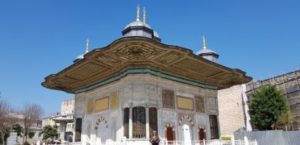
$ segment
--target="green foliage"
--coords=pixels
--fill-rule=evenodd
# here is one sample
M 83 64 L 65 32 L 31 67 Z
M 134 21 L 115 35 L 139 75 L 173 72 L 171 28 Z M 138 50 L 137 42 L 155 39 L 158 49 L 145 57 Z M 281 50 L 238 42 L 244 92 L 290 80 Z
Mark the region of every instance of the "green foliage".
M 45 140 L 49 139 L 49 138 L 53 140 L 55 138 L 58 136 L 57 127 L 53 126 L 55 127 L 53 127 L 49 125 L 48 125 L 44 127 L 42 131 L 43 136 L 43 140 Z
M 253 124 L 256 129 L 263 130 L 268 130 L 272 129 L 272 125 L 274 125 L 279 118 L 281 114 L 282 114 L 288 111 L 289 107 L 287 101 L 287 99 L 280 90 L 279 90 L 273 85 L 265 85 L 258 89 L 251 97 L 251 99 L 249 103 L 250 114 L 252 126 Z
M 28 136 L 31 140 L 34 136 L 36 134 L 33 132 L 29 132 L 28 135 Z
M 23 131 L 23 129 L 21 125 L 19 124 L 15 124 L 12 126 L 13 132 L 14 130 L 17 134 L 17 136 L 21 136 L 21 135 Z
M 284 113 L 281 114 L 278 119 L 276 123 L 276 127 L 279 126 L 284 126 L 284 128 L 287 132 L 287 130 L 291 130 L 292 128 L 293 121 L 294 123 L 296 120 L 290 110 L 289 108 L 288 111 Z

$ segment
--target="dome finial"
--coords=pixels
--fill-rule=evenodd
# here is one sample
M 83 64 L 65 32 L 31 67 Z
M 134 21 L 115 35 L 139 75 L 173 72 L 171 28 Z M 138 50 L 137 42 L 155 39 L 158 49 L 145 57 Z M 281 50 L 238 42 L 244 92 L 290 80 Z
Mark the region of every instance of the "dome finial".
M 206 39 L 204 35 L 202 37 L 203 44 L 201 45 L 203 45 L 202 48 L 204 49 L 208 48 L 206 46 Z
M 87 37 L 86 43 L 85 54 L 89 52 L 89 39 Z
M 136 17 L 136 21 L 140 21 L 140 6 L 138 4 L 137 8 Z
M 143 7 L 143 21 L 146 25 L 146 9 L 147 8 Z

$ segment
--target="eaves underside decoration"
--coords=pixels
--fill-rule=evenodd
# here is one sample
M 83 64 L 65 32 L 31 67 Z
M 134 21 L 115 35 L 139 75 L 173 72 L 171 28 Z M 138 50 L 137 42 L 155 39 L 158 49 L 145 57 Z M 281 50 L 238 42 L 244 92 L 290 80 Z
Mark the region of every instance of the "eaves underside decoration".
M 84 58 L 75 62 L 71 65 L 56 74 L 52 74 L 46 77 L 42 85 L 47 88 L 64 91 L 70 93 L 78 93 L 90 90 L 117 80 L 129 74 L 145 73 L 171 80 L 205 88 L 218 89 L 227 88 L 234 85 L 248 82 L 253 78 L 246 76 L 245 72 L 238 69 L 232 69 L 207 60 L 194 54 L 191 50 L 177 46 L 163 44 L 155 40 L 143 37 L 123 37 L 113 42 L 109 45 L 105 47 L 95 49 L 84 55 Z

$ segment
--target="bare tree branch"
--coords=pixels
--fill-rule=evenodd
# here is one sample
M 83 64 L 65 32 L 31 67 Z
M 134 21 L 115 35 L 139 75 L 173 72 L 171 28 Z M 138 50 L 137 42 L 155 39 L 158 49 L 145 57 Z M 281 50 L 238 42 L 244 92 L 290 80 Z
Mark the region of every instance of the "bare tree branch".
M 6 101 L 2 100 L 0 100 L 0 132 L 2 143 L 0 144 L 5 144 L 5 139 L 4 137 L 8 128 L 10 127 L 11 123 L 11 119 L 8 114 L 9 114 L 10 107 L 8 103 Z
M 25 141 L 27 141 L 27 137 L 29 132 L 27 131 L 29 131 L 29 127 L 33 126 L 35 123 L 37 126 L 38 121 L 40 118 L 43 112 L 43 110 L 41 106 L 36 104 L 29 104 L 24 107 L 24 129 L 25 133 L 24 138 L 25 136 Z

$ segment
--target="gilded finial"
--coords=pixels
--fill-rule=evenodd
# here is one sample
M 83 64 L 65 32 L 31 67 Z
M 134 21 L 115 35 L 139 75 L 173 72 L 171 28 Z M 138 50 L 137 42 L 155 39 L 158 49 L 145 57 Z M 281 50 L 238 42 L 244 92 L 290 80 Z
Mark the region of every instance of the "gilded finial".
M 202 37 L 203 44 L 201 45 L 203 45 L 203 49 L 206 49 L 206 40 L 204 34 Z
M 85 54 L 89 52 L 89 39 L 86 40 L 86 45 Z
M 138 4 L 137 8 L 136 17 L 136 21 L 140 21 L 140 8 Z
M 146 9 L 147 8 L 143 7 L 143 22 L 146 23 Z

